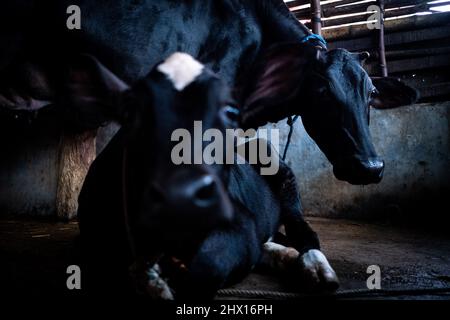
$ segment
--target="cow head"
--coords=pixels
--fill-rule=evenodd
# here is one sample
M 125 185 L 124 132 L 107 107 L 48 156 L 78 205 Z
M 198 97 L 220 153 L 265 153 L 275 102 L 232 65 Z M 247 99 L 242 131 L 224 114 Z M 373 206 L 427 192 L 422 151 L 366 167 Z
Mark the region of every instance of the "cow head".
M 121 81 L 92 57 L 84 56 L 76 68 L 72 68 L 69 87 L 71 104 L 75 104 L 80 112 L 88 114 L 91 119 L 97 113 L 103 118 L 114 118 L 123 126 L 119 135 L 123 136 L 124 146 L 127 150 L 128 184 L 131 212 L 138 214 L 131 217 L 137 240 L 137 246 L 156 239 L 161 246 L 169 246 L 168 250 L 187 245 L 189 240 L 198 241 L 202 235 L 218 225 L 232 219 L 232 206 L 224 188 L 227 178 L 228 167 L 224 165 L 205 165 L 203 160 L 199 164 L 194 164 L 195 152 L 201 153 L 202 141 L 194 141 L 194 135 L 201 139 L 204 132 L 195 133 L 194 121 L 201 121 L 203 131 L 214 128 L 224 133 L 227 127 L 237 126 L 236 110 L 230 106 L 230 96 L 227 86 L 207 68 L 186 54 L 176 53 L 155 67 L 148 75 L 130 87 Z M 180 152 L 189 153 L 185 164 L 174 163 L 174 151 L 178 157 Z M 188 147 L 180 151 L 175 148 L 180 141 L 180 133 L 186 138 Z
M 417 99 L 417 92 L 396 79 L 388 78 L 371 79 L 361 65 L 368 57 L 368 53 L 355 54 L 343 49 L 327 51 L 307 45 L 294 45 L 290 44 L 273 49 L 264 62 L 264 66 L 251 90 L 243 112 L 243 126 L 248 127 L 260 126 L 269 121 L 273 122 L 295 114 L 300 115 L 306 130 L 333 165 L 333 172 L 338 179 L 354 184 L 363 184 L 378 183 L 383 178 L 384 162 L 376 153 L 369 131 L 370 107 L 389 108 L 414 103 Z

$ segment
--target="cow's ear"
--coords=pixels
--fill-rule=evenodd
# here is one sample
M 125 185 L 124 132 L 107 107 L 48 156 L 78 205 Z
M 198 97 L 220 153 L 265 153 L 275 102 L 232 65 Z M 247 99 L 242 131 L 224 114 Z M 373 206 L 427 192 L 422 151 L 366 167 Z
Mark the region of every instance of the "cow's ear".
M 5 107 L 14 111 L 30 111 L 35 112 L 53 103 L 54 97 L 54 88 L 52 84 L 50 72 L 43 67 L 28 61 L 24 61 L 10 66 L 2 70 L 0 80 L 0 107 Z
M 70 60 L 67 68 L 66 79 L 64 82 L 62 92 L 62 103 L 65 104 L 69 121 L 74 122 L 83 127 L 96 128 L 110 121 L 116 121 L 121 122 L 122 116 L 121 102 L 123 93 L 129 89 L 128 85 L 109 70 L 95 58 L 89 55 L 80 55 Z
M 248 128 L 261 126 L 269 122 L 275 122 L 291 115 L 292 111 L 290 109 L 293 99 L 298 96 L 298 92 L 304 77 L 304 71 L 307 61 L 311 61 L 316 54 L 321 54 L 318 50 L 300 45 L 296 44 L 287 44 L 272 48 L 265 56 L 261 63 L 258 64 L 255 71 L 253 80 L 249 82 L 244 95 L 244 105 L 242 117 L 242 126 Z
M 377 93 L 372 97 L 371 101 L 371 105 L 376 108 L 381 109 L 389 109 L 412 104 L 416 102 L 419 98 L 419 94 L 417 90 L 407 85 L 398 79 L 391 77 L 380 77 L 378 78 L 372 78 L 372 82 L 377 89 Z

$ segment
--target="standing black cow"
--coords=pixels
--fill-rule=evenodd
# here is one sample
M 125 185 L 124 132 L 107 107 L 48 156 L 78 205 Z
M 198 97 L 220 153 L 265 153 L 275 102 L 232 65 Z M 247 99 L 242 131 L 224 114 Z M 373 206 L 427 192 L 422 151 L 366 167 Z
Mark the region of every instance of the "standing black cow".
M 15 109 L 22 108 L 37 109 L 54 101 L 61 89 L 59 69 L 65 69 L 56 62 L 66 63 L 64 57 L 75 52 L 90 52 L 124 80 L 133 83 L 147 74 L 163 58 L 176 51 L 186 52 L 208 66 L 235 89 L 233 95 L 242 107 L 243 126 L 255 127 L 296 114 L 306 119 L 308 132 L 321 147 L 333 165 L 336 178 L 355 184 L 379 183 L 383 170 L 383 162 L 377 157 L 369 139 L 367 121 L 369 105 L 389 107 L 413 102 L 416 97 L 415 91 L 389 77 L 372 82 L 359 64 L 363 56 L 353 55 L 342 49 L 326 51 L 322 42 L 311 36 L 311 32 L 291 14 L 282 0 L 227 0 L 203 1 L 148 0 L 142 1 L 121 0 L 117 1 L 57 0 L 43 2 L 22 0 L 5 4 L 0 15 L 0 22 L 6 26 L 1 30 L 11 30 L 11 26 L 16 26 L 15 42 L 5 39 L 0 42 L 4 49 L 0 58 L 0 105 Z M 366 108 L 367 117 L 341 120 L 353 123 L 350 130 L 343 132 L 327 121 L 329 114 L 345 112 L 345 108 Z M 68 30 L 66 26 L 67 8 L 71 5 L 78 5 L 81 10 L 81 30 Z M 69 119 L 81 119 L 85 125 L 97 126 L 78 110 L 65 113 Z M 342 135 L 343 144 L 331 145 L 323 141 L 325 135 Z M 324 117 L 315 117 L 305 111 L 312 102 Z M 391 95 L 377 95 L 373 87 L 389 87 Z M 357 131 L 364 131 L 365 141 L 357 141 Z M 352 144 L 358 144 L 358 155 L 351 154 Z M 63 108 L 71 108 L 66 103 Z
M 299 274 L 303 272 L 316 288 L 334 288 L 337 284 L 336 275 L 321 252 L 317 237 L 303 219 L 294 176 L 282 162 L 277 175 L 264 178 L 251 164 L 219 165 L 175 165 L 171 157 L 174 144 L 171 140 L 174 130 L 182 128 L 192 132 L 194 120 L 202 121 L 203 129 L 215 128 L 224 133 L 226 127 L 237 127 L 237 110 L 229 106 L 231 99 L 227 86 L 209 70 L 186 54 L 177 53 L 159 65 L 146 77 L 130 88 L 92 58 L 85 56 L 76 60 L 70 70 L 67 91 L 72 94 L 67 97 L 76 105 L 110 111 L 109 116 L 121 122 L 122 128 L 91 167 L 79 198 L 79 213 L 82 248 L 85 264 L 83 268 L 88 289 L 108 293 L 115 293 L 128 287 L 130 272 L 140 278 L 147 272 L 155 274 L 155 263 L 165 257 L 175 257 L 185 262 L 188 271 L 174 277 L 172 285 L 176 288 L 178 297 L 212 297 L 219 288 L 244 276 L 260 261 L 265 247 L 271 264 L 288 256 L 288 271 Z M 161 297 L 168 298 L 172 297 L 166 284 L 154 274 L 148 281 L 147 291 L 161 290 Z M 281 223 L 286 226 L 287 243 L 295 250 L 271 243 L 264 244 L 275 235 Z
M 308 132 L 321 148 L 333 165 L 336 178 L 355 184 L 367 184 L 380 182 L 385 164 L 376 154 L 369 138 L 368 121 L 370 105 L 389 107 L 411 103 L 417 98 L 414 90 L 393 79 L 383 78 L 372 82 L 361 66 L 361 62 L 367 56 L 354 54 L 342 49 L 327 51 L 319 40 L 291 14 L 282 0 L 254 0 L 176 1 L 172 0 L 120 1 L 57 0 L 42 2 L 23 0 L 7 4 L 0 14 L 0 22 L 9 28 L 17 26 L 13 41 L 0 41 L 5 56 L 0 57 L 0 105 L 13 109 L 38 109 L 55 101 L 62 89 L 59 85 L 65 59 L 60 59 L 74 52 L 90 52 L 124 80 L 133 83 L 147 74 L 163 58 L 176 51 L 187 52 L 217 73 L 236 91 L 232 94 L 242 108 L 243 127 L 255 127 L 296 114 L 301 115 Z M 81 10 L 81 30 L 68 30 L 66 26 L 67 8 L 71 5 L 78 5 Z M 85 126 L 98 126 L 91 117 L 62 101 L 67 119 L 80 119 Z M 361 108 L 366 116 L 343 118 L 347 108 Z M 390 88 L 390 95 L 377 94 L 375 87 Z M 336 134 L 340 136 L 341 144 L 330 144 Z M 339 126 L 332 122 L 337 116 L 342 118 Z M 310 113 L 310 103 L 320 112 Z M 342 132 L 341 127 L 351 128 Z

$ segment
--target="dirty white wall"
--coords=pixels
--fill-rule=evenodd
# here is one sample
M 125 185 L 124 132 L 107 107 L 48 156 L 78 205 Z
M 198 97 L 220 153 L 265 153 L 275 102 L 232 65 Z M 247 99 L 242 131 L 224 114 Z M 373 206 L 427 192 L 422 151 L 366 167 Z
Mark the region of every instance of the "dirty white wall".
M 420 104 L 389 110 L 372 110 L 371 121 L 371 131 L 375 147 L 386 163 L 385 177 L 380 184 L 367 186 L 353 186 L 334 178 L 331 166 L 315 144 L 307 135 L 300 121 L 296 124 L 287 159 L 297 177 L 306 213 L 314 216 L 376 218 L 397 218 L 411 213 L 405 211 L 424 207 L 426 211 L 434 210 L 435 201 L 449 202 L 449 198 L 443 199 L 450 188 L 450 139 L 449 134 L 450 102 L 435 104 Z M 282 129 L 282 142 L 281 149 L 283 150 L 288 130 L 284 121 L 276 125 Z M 422 212 L 423 216 L 431 216 L 437 212 Z
M 56 200 L 59 147 L 60 140 L 59 133 L 53 130 L 46 130 L 41 128 L 31 131 L 10 132 L 1 136 L 2 150 L 0 164 L 0 214 L 30 215 L 37 216 L 49 216 L 56 215 Z

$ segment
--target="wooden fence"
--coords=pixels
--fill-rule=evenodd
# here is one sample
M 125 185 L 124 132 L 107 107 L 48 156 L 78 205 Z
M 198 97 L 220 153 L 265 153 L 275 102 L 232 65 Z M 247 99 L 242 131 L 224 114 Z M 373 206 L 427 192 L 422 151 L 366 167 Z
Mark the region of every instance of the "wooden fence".
M 366 66 L 367 71 L 372 75 L 389 75 L 401 78 L 406 82 L 420 90 L 422 100 L 450 100 L 450 12 L 438 12 L 434 8 L 450 4 L 450 0 L 439 3 L 421 0 L 343 0 L 337 1 L 301 0 L 285 1 L 288 6 L 298 19 L 304 23 L 316 33 L 321 33 L 329 43 L 329 48 L 345 48 L 351 51 L 367 51 L 371 52 L 371 58 Z

